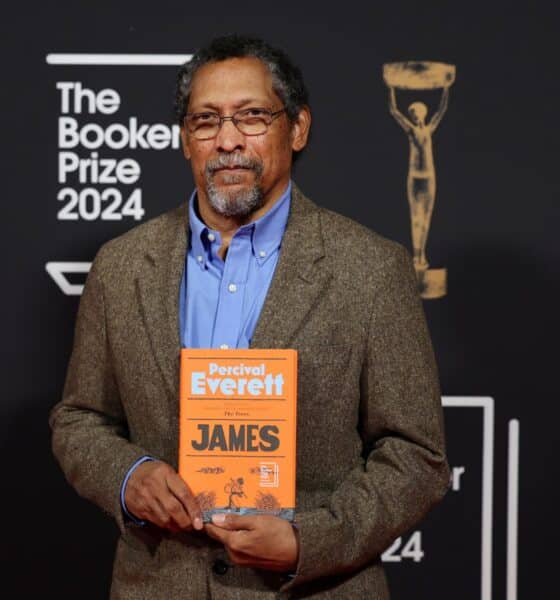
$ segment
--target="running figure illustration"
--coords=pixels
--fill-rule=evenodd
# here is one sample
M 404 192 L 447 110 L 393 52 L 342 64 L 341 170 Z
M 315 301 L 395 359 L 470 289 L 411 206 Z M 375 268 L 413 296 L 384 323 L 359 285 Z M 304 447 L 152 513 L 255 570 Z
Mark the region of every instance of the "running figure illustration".
M 239 507 L 234 500 L 234 496 L 240 497 L 247 497 L 243 490 L 244 480 L 242 477 L 236 479 L 230 478 L 230 482 L 224 486 L 224 490 L 229 496 L 228 510 L 239 511 Z

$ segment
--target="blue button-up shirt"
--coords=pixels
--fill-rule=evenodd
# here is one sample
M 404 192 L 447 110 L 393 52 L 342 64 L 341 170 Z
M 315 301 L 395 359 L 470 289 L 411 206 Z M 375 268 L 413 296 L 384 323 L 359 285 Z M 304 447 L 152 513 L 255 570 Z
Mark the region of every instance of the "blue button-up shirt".
M 196 208 L 196 190 L 191 196 L 189 202 L 190 247 L 185 258 L 185 266 L 180 286 L 179 319 L 181 346 L 193 348 L 248 348 L 269 288 L 279 256 L 282 239 L 286 228 L 290 206 L 291 181 L 281 198 L 260 218 L 239 228 L 231 239 L 225 261 L 217 255 L 222 242 L 219 232 L 209 229 L 199 217 Z M 145 524 L 132 516 L 126 509 L 124 498 L 127 483 L 134 469 L 142 463 L 153 458 L 149 456 L 142 456 L 128 471 L 121 486 L 121 505 L 126 516 L 139 525 Z
M 257 220 L 240 227 L 232 237 L 225 260 L 218 255 L 218 250 L 222 244 L 220 233 L 207 227 L 197 214 L 195 191 L 189 202 L 189 218 L 191 239 L 180 290 L 180 329 L 182 346 L 192 348 L 248 348 L 260 314 L 279 256 L 281 243 L 288 219 L 291 189 L 291 182 L 282 196 L 269 211 Z

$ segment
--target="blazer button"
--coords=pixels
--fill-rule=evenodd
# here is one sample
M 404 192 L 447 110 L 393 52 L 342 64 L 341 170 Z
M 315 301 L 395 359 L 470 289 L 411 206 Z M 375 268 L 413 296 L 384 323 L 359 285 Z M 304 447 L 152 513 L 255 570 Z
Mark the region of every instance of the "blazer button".
M 223 560 L 221 559 L 216 559 L 213 564 L 212 567 L 213 572 L 217 575 L 222 575 L 226 574 L 229 568 L 228 564 Z

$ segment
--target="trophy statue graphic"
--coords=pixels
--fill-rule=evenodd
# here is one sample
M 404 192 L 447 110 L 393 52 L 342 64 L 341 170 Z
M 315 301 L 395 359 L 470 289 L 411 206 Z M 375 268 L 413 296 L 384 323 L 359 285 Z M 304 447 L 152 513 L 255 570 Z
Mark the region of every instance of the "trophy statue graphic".
M 455 66 L 439 62 L 418 61 L 390 63 L 383 65 L 383 78 L 389 89 L 389 106 L 391 114 L 406 133 L 409 141 L 409 166 L 407 184 L 407 192 L 410 211 L 414 266 L 417 274 L 421 296 L 426 299 L 440 298 L 446 294 L 447 283 L 446 268 L 430 269 L 426 254 L 426 245 L 435 201 L 436 187 L 436 178 L 432 145 L 432 136 L 439 124 L 447 108 L 449 89 L 455 79 Z M 408 108 L 408 118 L 397 107 L 396 89 L 420 91 L 439 89 L 443 90 L 438 108 L 427 122 L 428 108 L 422 101 L 414 101 Z

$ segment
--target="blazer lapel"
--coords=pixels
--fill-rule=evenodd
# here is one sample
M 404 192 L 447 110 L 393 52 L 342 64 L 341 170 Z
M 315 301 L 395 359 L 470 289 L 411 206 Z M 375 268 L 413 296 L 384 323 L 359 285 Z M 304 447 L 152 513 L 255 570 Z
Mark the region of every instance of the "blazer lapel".
M 143 318 L 150 340 L 152 353 L 165 382 L 169 393 L 173 401 L 177 401 L 179 374 L 180 338 L 178 313 L 180 284 L 185 263 L 185 258 L 188 245 L 188 207 L 184 203 L 168 215 L 172 223 L 160 231 L 165 239 L 156 239 L 153 247 L 148 250 L 145 257 L 145 265 L 137 280 L 138 295 Z
M 332 275 L 320 259 L 325 255 L 319 217 L 318 207 L 304 196 L 297 187 L 293 186 L 290 214 L 282 242 L 279 260 L 255 331 L 250 346 L 254 348 L 277 348 L 287 347 L 304 322 L 308 314 L 324 291 Z
M 333 276 L 321 262 L 324 250 L 317 206 L 305 197 L 294 184 L 288 223 L 283 239 L 279 259 L 250 347 L 259 348 L 287 347 Z M 169 214 L 171 224 L 160 229 L 165 239 L 156 239 L 154 245 L 146 252 L 145 265 L 137 279 L 138 296 L 142 315 L 150 340 L 152 353 L 165 382 L 172 401 L 177 399 L 179 379 L 180 336 L 179 331 L 179 292 L 188 244 L 188 208 L 185 203 Z

